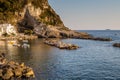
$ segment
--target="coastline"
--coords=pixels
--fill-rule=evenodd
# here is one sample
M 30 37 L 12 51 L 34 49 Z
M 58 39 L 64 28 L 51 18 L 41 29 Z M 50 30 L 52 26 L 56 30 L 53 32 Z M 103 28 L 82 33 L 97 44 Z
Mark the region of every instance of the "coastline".
M 30 40 L 38 39 L 38 36 L 34 35 L 28 35 L 21 34 L 14 36 L 10 36 L 6 37 L 2 36 L 1 35 L 0 40 L 25 40 L 23 39 L 27 40 L 25 39 Z
M 96 71 L 95 71 L 96 69 L 101 69 L 102 68 L 103 70 L 104 68 L 109 68 L 110 70 L 114 70 L 115 69 L 116 70 L 116 68 L 111 68 L 111 67 L 107 66 L 108 65 L 112 66 L 113 64 L 116 63 L 118 67 L 119 64 L 117 62 L 114 62 L 114 63 L 109 63 L 109 61 L 111 59 L 111 57 L 113 57 L 113 58 L 117 56 L 119 56 L 119 48 L 115 48 L 112 45 L 113 42 L 101 42 L 101 41 L 93 41 L 93 40 L 83 40 L 83 39 L 65 39 L 64 40 L 62 39 L 63 42 L 65 42 L 65 43 L 72 43 L 72 44 L 76 44 L 82 48 L 79 48 L 77 50 L 74 50 L 74 51 L 69 51 L 69 50 L 61 50 L 61 49 L 58 49 L 56 47 L 51 47 L 51 46 L 49 46 L 42 43 L 42 41 L 41 40 L 39 40 L 39 38 L 34 41 L 33 39 L 32 44 L 31 44 L 32 48 L 29 49 L 21 49 L 21 48 L 16 48 L 16 47 L 14 47 L 13 46 L 11 47 L 11 46 L 8 46 L 9 47 L 8 49 L 13 49 L 8 51 L 9 52 L 8 56 L 9 56 L 8 58 L 12 59 L 14 61 L 14 60 L 19 62 L 20 61 L 20 62 L 23 62 L 30 65 L 29 66 L 33 68 L 34 71 L 36 76 L 36 79 L 40 80 L 40 79 L 51 79 L 54 80 L 56 78 L 56 79 L 59 79 L 60 78 L 60 76 L 64 76 L 64 77 L 61 78 L 61 79 L 66 79 L 66 77 L 64 75 L 70 74 L 68 75 L 68 77 L 76 78 L 76 76 L 70 76 L 70 75 L 76 75 L 75 73 L 71 73 L 71 72 L 76 72 L 77 71 L 77 73 L 81 73 L 81 75 L 80 76 L 83 76 L 82 74 L 84 74 L 89 72 L 90 73 L 90 71 L 84 71 L 85 68 L 87 70 L 87 69 L 90 69 L 91 70 L 91 67 L 92 67 L 93 73 L 96 75 L 97 78 L 94 79 L 97 79 L 98 78 L 99 79 L 99 76 L 96 74 Z M 104 70 L 105 72 L 104 74 L 110 74 L 113 75 L 114 73 L 107 73 L 107 70 Z M 90 74 L 87 74 L 85 79 L 89 79 L 89 76 Z M 69 70 L 70 72 L 62 71 L 62 69 Z M 110 55 L 113 55 L 114 54 L 115 56 L 111 56 L 110 58 L 108 57 L 110 53 Z M 104 59 L 108 60 L 108 63 L 107 62 L 105 63 L 105 61 L 103 60 Z M 60 76 L 58 75 L 58 77 L 56 77 L 56 74 L 60 74 Z M 102 66 L 99 66 L 99 64 L 96 64 L 96 63 L 100 63 L 100 65 L 102 65 Z M 71 67 L 71 66 L 75 66 L 77 68 Z M 99 75 L 102 75 L 102 73 L 99 73 Z M 103 34 L 105 37 L 106 33 Z M 60 74 L 61 73 L 61 70 L 63 74 Z M 51 74 L 53 74 L 53 76 L 51 76 Z M 95 31 L 94 34 L 96 34 Z M 111 33 L 114 36 L 113 33 Z M 100 34 L 97 34 L 99 36 Z M 118 36 L 118 35 L 115 35 L 115 36 Z M 117 58 L 117 60 L 120 60 Z M 65 62 L 65 61 L 68 61 L 68 62 Z M 82 66 L 79 66 L 79 65 L 82 65 Z M 82 71 L 80 70 L 82 68 Z M 46 76 L 46 75 L 49 75 L 49 76 Z M 101 77 L 104 78 L 104 76 Z M 55 68 L 52 67 L 54 66 Z M 103 33 L 102 31 L 101 33 Z M 108 35 L 109 33 L 107 33 Z M 116 51 L 116 53 L 114 53 Z M 11 56 L 13 57 L 11 58 Z M 71 62 L 69 63 L 69 61 Z M 91 61 L 91 63 L 89 63 Z M 88 65 L 90 65 L 90 67 Z M 119 68 L 117 70 L 120 69 Z M 101 72 L 98 70 L 99 72 Z M 55 71 L 54 73 L 53 71 Z M 50 75 L 51 77 L 49 77 Z M 107 65 L 104 64 L 107 64 Z M 101 68 L 98 67 L 101 67 Z M 50 73 L 50 74 L 47 74 Z M 118 75 L 115 75 L 118 76 Z

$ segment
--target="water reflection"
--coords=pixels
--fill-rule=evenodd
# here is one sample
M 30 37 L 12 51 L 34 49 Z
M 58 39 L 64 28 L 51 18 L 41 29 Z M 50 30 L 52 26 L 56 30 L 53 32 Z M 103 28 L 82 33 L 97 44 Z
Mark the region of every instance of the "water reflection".
M 36 40 L 30 41 L 30 43 L 31 47 L 29 48 L 16 47 L 8 44 L 5 43 L 7 42 L 0 42 L 1 44 L 0 49 L 1 51 L 5 51 L 7 54 L 7 58 L 18 62 L 23 62 L 34 69 L 36 75 L 36 79 L 39 80 L 82 80 L 80 79 L 87 80 L 106 80 L 113 79 L 115 80 L 119 78 L 120 76 L 120 54 L 120 50 L 119 48 L 115 48 L 111 46 L 113 44 L 110 42 L 104 42 L 87 40 L 71 39 L 66 39 L 62 41 L 66 42 L 76 44 L 82 47 L 77 50 L 70 51 L 68 50 L 61 50 L 54 47 L 51 47 L 47 45 L 43 44 L 43 40 L 41 39 Z
M 13 60 L 22 63 L 20 62 L 25 62 L 25 64 L 27 64 L 29 66 L 33 67 L 33 68 L 35 71 L 37 77 L 40 77 L 40 73 L 41 74 L 44 74 L 42 75 L 41 76 L 41 78 L 45 78 L 48 74 L 49 77 L 51 75 L 51 71 L 50 70 L 52 69 L 49 69 L 49 64 L 47 67 L 47 65 L 49 62 L 51 58 L 52 49 L 53 48 L 43 44 L 43 40 L 41 39 L 37 40 L 34 40 L 29 42 L 31 47 L 29 48 L 25 48 L 13 46 L 12 45 L 7 43 L 7 41 L 2 41 L 0 42 L 1 44 L 1 48 L 0 46 L 1 52 L 3 52 L 7 53 L 7 57 L 9 60 Z M 44 75 L 45 74 L 47 75 Z
M 0 41 L 0 47 L 1 45 L 0 49 L 2 49 L 0 51 L 3 52 L 8 53 L 8 46 L 7 41 Z

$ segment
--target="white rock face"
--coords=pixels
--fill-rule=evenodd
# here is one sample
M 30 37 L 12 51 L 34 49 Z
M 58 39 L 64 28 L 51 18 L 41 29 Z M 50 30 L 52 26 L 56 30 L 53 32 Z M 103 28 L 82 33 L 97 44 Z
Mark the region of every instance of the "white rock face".
M 19 12 L 19 16 L 20 14 L 23 19 L 25 14 L 25 13 L 28 8 L 30 14 L 36 18 L 40 18 L 39 17 L 42 12 L 43 11 L 39 8 L 37 8 L 30 3 L 28 4 L 24 7 L 24 8 L 22 12 Z
M 10 24 L 0 24 L 0 36 L 2 36 L 2 34 L 7 33 L 9 35 L 15 34 L 16 36 L 17 33 L 15 27 Z
M 28 9 L 32 16 L 36 17 L 40 17 L 39 16 L 41 13 L 42 12 L 40 8 L 35 8 L 30 2 L 27 6 L 26 4 L 26 10 L 28 7 Z

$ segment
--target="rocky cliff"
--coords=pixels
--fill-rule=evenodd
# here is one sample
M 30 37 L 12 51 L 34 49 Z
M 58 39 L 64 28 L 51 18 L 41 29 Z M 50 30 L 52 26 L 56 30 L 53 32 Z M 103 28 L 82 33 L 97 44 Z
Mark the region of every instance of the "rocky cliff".
M 50 6 L 51 5 L 49 5 L 47 0 L 0 0 L 0 17 L 1 15 L 0 19 L 0 23 L 4 22 L 4 21 L 12 23 L 15 23 L 20 20 L 23 19 L 26 12 L 26 10 L 30 10 L 29 11 L 31 15 L 32 16 L 39 21 L 44 23 L 48 25 L 51 25 L 64 26 L 63 23 L 60 18 Z
M 0 23 L 10 23 L 16 26 L 17 26 L 18 31 L 20 32 L 24 32 L 24 30 L 33 30 L 35 34 L 36 34 L 40 37 L 45 37 L 52 38 L 50 37 L 54 38 L 58 37 L 62 38 L 66 37 L 77 38 L 84 38 L 82 37 L 86 38 L 91 37 L 86 33 L 78 33 L 71 30 L 64 26 L 64 25 L 61 19 L 60 18 L 50 6 L 48 2 L 48 0 L 0 0 Z

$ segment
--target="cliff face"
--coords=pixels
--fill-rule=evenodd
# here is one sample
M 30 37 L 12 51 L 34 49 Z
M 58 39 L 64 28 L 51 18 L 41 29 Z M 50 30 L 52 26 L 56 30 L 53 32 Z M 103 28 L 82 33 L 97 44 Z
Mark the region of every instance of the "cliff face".
M 80 38 L 84 36 L 86 37 L 90 36 L 86 33 L 78 33 L 71 30 L 64 26 L 64 25 L 60 18 L 50 6 L 48 3 L 48 0 L 0 0 L 0 23 L 10 23 L 16 26 L 17 26 L 19 32 L 24 32 L 24 30 L 33 30 L 35 34 L 36 34 L 40 37 L 63 37 L 61 38 L 66 37 L 72 37 L 72 38 L 76 37 L 80 37 Z
M 27 9 L 32 17 L 33 16 L 38 22 L 41 22 L 47 25 L 60 26 L 62 26 L 63 28 L 64 25 L 60 18 L 50 6 L 51 5 L 49 5 L 47 0 L 0 0 L 0 17 L 1 15 L 0 19 L 0 23 L 7 22 L 12 23 L 16 23 L 22 20 L 23 18 L 24 20 L 24 16 L 26 12 Z

